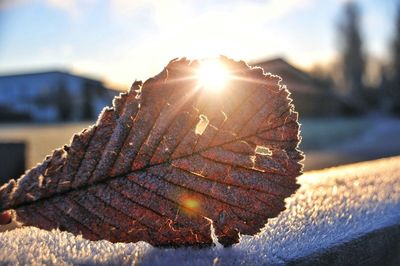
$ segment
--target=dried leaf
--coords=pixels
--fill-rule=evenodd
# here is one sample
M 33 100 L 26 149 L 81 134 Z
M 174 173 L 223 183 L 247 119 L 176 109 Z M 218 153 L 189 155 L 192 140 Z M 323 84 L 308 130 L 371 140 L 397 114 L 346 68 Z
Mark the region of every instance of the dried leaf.
M 296 113 L 285 88 L 279 85 L 280 78 L 263 72 L 261 68 L 251 68 L 244 63 L 220 57 L 220 61 L 229 71 L 231 79 L 222 91 L 217 92 L 199 88 L 195 73 L 202 61 L 174 60 L 157 76 L 148 80 L 144 84 L 135 81 L 130 91 L 115 98 L 112 108 L 104 109 L 95 125 L 72 137 L 71 144 L 55 151 L 41 163 L 17 180 L 12 180 L 0 188 L 0 210 L 13 209 L 17 218 L 21 223 L 49 230 L 59 228 L 92 240 L 106 239 L 112 242 L 134 242 L 143 240 L 157 246 L 208 245 L 213 244 L 211 235 L 212 225 L 219 242 L 226 246 L 239 242 L 239 233 L 249 235 L 257 234 L 269 218 L 277 216 L 284 208 L 284 200 L 298 188 L 296 177 L 300 175 L 302 167 L 299 162 L 303 157 L 297 147 L 300 139 Z

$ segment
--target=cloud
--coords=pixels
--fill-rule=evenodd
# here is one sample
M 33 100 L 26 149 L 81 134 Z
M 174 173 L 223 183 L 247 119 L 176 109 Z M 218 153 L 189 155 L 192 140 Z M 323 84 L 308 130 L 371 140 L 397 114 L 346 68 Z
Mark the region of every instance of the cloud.
M 96 3 L 96 0 L 42 0 L 49 6 L 53 8 L 58 9 L 62 11 L 64 11 L 68 14 L 73 18 L 78 18 L 82 16 L 86 8 L 91 5 Z
M 134 0 L 136 1 L 128 0 L 110 0 L 111 6 L 114 10 L 115 11 L 121 14 L 128 14 L 137 10 L 143 7 L 157 5 L 155 1 L 147 0 Z
M 112 12 L 117 16 L 127 16 L 122 20 L 129 25 L 138 25 L 139 21 L 136 15 L 142 12 L 146 12 L 146 16 L 155 27 L 143 23 L 144 32 L 140 37 L 131 40 L 127 38 L 124 42 L 115 45 L 99 58 L 79 58 L 73 65 L 75 69 L 80 70 L 90 69 L 100 73 L 105 73 L 114 80 L 127 85 L 135 79 L 145 79 L 161 71 L 163 66 L 172 58 L 186 56 L 190 58 L 200 58 L 216 56 L 224 54 L 235 59 L 251 60 L 266 56 L 273 56 L 278 51 L 286 51 L 291 54 L 300 53 L 301 47 L 293 41 L 292 31 L 276 27 L 280 20 L 292 13 L 307 7 L 311 2 L 307 0 L 293 0 L 283 1 L 273 0 L 263 3 L 251 1 L 232 1 L 225 5 L 217 5 L 206 1 L 199 3 L 192 2 L 179 0 L 167 1 L 152 1 L 142 0 L 136 1 L 112 0 Z M 137 34 L 137 28 L 132 28 L 131 35 Z M 275 20 L 275 26 L 268 25 Z
M 249 20 L 264 17 L 266 20 L 281 17 L 299 8 L 306 6 L 312 0 L 293 0 L 247 1 L 234 0 L 226 1 L 201 1 L 200 5 L 198 1 L 190 0 L 176 0 L 162 1 L 140 0 L 133 1 L 131 0 L 110 0 L 110 5 L 113 12 L 118 15 L 132 16 L 143 10 L 149 10 L 153 17 L 154 21 L 157 25 L 169 27 L 172 23 L 183 23 L 182 19 L 187 19 L 191 20 L 194 16 L 207 16 L 208 13 L 218 13 L 224 18 L 234 19 L 238 20 L 243 19 Z
M 78 1 L 76 0 L 47 0 L 47 4 L 52 7 L 55 8 L 62 10 L 67 12 L 73 16 L 77 16 L 79 13 L 78 5 Z

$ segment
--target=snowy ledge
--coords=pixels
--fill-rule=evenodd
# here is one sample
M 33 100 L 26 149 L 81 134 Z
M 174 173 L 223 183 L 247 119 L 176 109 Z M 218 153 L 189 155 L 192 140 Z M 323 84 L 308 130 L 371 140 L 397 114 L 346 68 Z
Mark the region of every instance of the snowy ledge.
M 35 264 L 128 265 L 139 263 L 143 265 L 244 265 L 289 264 L 335 264 L 339 265 L 400 264 L 400 156 L 384 159 L 306 173 L 300 179 L 301 187 L 296 194 L 287 200 L 287 209 L 276 218 L 270 220 L 262 232 L 255 237 L 243 236 L 240 243 L 230 248 L 216 247 L 205 249 L 184 248 L 176 249 L 159 249 L 142 242 L 131 244 L 115 244 L 105 241 L 91 242 L 68 233 L 55 230 L 49 232 L 33 228 L 26 228 L 0 233 L 0 264 Z

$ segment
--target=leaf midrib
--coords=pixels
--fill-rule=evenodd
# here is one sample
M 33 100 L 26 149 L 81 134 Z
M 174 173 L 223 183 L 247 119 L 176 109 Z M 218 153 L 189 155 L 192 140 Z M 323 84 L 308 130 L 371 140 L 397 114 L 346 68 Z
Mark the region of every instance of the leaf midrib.
M 108 177 L 93 183 L 88 183 L 76 188 L 69 189 L 61 192 L 52 194 L 46 197 L 43 197 L 34 201 L 28 202 L 24 202 L 19 204 L 13 205 L 10 209 L 16 209 L 27 206 L 44 201 L 51 198 L 61 196 L 76 191 L 86 190 L 91 186 L 99 184 L 104 184 L 111 180 L 125 177 L 128 175 L 149 169 L 149 168 L 165 164 L 170 164 L 175 160 L 186 158 L 194 155 L 198 155 L 203 152 L 213 148 L 218 147 L 238 141 L 241 141 L 251 137 L 257 136 L 257 134 L 264 133 L 273 130 L 282 126 L 286 124 L 286 120 L 285 123 L 278 125 L 278 126 L 261 131 L 256 132 L 252 134 L 233 139 L 229 141 L 224 142 L 217 145 L 209 146 L 196 152 L 178 157 L 172 160 L 168 160 L 160 163 L 152 164 L 147 165 L 141 168 L 130 171 L 126 173 L 114 176 L 108 176 Z M 6 210 L 1 208 L 0 208 L 0 211 Z M 282 115 L 286 114 L 284 112 Z

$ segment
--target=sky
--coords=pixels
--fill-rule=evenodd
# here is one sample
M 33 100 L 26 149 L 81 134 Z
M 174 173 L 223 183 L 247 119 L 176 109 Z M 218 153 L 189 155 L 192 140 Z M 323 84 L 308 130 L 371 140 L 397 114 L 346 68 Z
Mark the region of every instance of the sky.
M 64 69 L 101 79 L 122 88 L 128 88 L 134 80 L 144 80 L 157 74 L 171 59 L 179 57 L 198 58 L 212 57 L 222 54 L 238 60 L 253 61 L 278 57 L 283 57 L 297 66 L 310 70 L 315 64 L 325 65 L 335 60 L 338 54 L 337 26 L 345 0 L 161 0 L 157 1 L 143 0 L 0 0 L 0 74 L 55 69 Z M 362 33 L 366 51 L 372 58 L 387 59 L 389 44 L 393 35 L 396 0 L 361 0 L 356 2 L 360 6 L 362 14 Z

